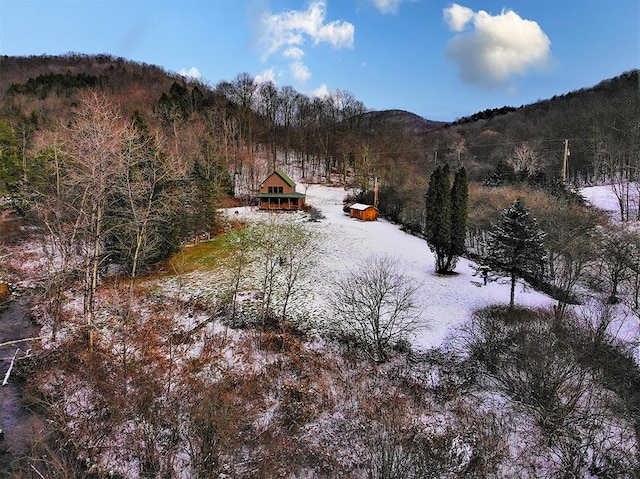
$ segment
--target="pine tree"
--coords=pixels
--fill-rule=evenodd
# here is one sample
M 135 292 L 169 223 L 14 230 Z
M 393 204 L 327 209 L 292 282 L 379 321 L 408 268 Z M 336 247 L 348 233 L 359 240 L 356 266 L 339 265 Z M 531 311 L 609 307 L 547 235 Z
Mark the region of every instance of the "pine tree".
M 432 252 L 434 252 L 436 261 L 436 271 L 439 273 L 447 272 L 447 261 L 449 254 L 451 243 L 451 206 L 450 183 L 450 173 L 449 168 L 446 164 L 444 167 L 437 167 L 431 175 L 429 185 L 426 196 L 426 219 L 425 234 L 426 240 Z
M 513 309 L 516 277 L 526 275 L 533 275 L 541 273 L 546 255 L 544 244 L 545 234 L 539 230 L 536 219 L 531 216 L 522 199 L 518 197 L 511 206 L 502 211 L 500 220 L 489 234 L 487 245 L 487 255 L 484 260 L 492 269 L 503 271 L 509 274 L 511 278 L 510 309 Z

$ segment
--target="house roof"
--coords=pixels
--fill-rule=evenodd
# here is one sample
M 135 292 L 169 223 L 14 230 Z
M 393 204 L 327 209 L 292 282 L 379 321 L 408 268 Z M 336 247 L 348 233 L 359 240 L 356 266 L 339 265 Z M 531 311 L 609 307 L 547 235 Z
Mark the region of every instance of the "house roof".
M 302 193 L 294 192 L 292 193 L 261 193 L 257 194 L 258 198 L 304 198 L 306 194 Z
M 278 174 L 285 182 L 288 186 L 293 187 L 296 185 L 294 181 L 285 173 L 280 170 L 275 170 L 274 173 Z
M 369 208 L 371 208 L 378 209 L 371 205 L 362 204 L 358 203 L 353 203 L 349 208 L 351 209 L 363 211 Z

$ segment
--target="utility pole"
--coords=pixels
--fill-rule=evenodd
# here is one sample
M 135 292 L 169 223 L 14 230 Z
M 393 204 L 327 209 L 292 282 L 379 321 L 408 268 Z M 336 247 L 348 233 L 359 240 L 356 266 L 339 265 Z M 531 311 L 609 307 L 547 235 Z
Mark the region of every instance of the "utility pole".
M 374 205 L 372 205 L 376 208 L 378 208 L 378 183 L 377 176 L 374 176 Z
M 568 166 L 568 157 L 570 156 L 570 152 L 568 146 L 569 139 L 565 139 L 564 152 L 562 171 L 562 179 L 563 183 L 566 183 L 567 172 Z

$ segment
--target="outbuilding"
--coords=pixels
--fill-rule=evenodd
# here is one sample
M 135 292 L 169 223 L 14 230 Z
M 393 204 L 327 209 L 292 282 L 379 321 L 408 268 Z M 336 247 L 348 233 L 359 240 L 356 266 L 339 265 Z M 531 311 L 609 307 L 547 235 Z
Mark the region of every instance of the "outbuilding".
M 349 206 L 349 214 L 351 218 L 356 218 L 365 221 L 375 221 L 378 216 L 378 209 L 373 206 L 364 204 L 356 203 Z

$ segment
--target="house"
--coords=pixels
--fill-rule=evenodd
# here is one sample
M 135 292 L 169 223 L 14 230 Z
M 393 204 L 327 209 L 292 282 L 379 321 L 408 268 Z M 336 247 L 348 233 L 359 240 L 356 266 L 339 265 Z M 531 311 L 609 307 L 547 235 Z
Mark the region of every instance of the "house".
M 349 214 L 351 218 L 355 218 L 360 219 L 366 221 L 373 221 L 377 219 L 378 215 L 378 209 L 374 206 L 356 203 L 349 206 Z
M 260 209 L 271 210 L 302 210 L 305 206 L 305 194 L 301 193 L 295 191 L 296 184 L 286 173 L 276 170 L 267 178 L 261 184 L 258 196 Z

